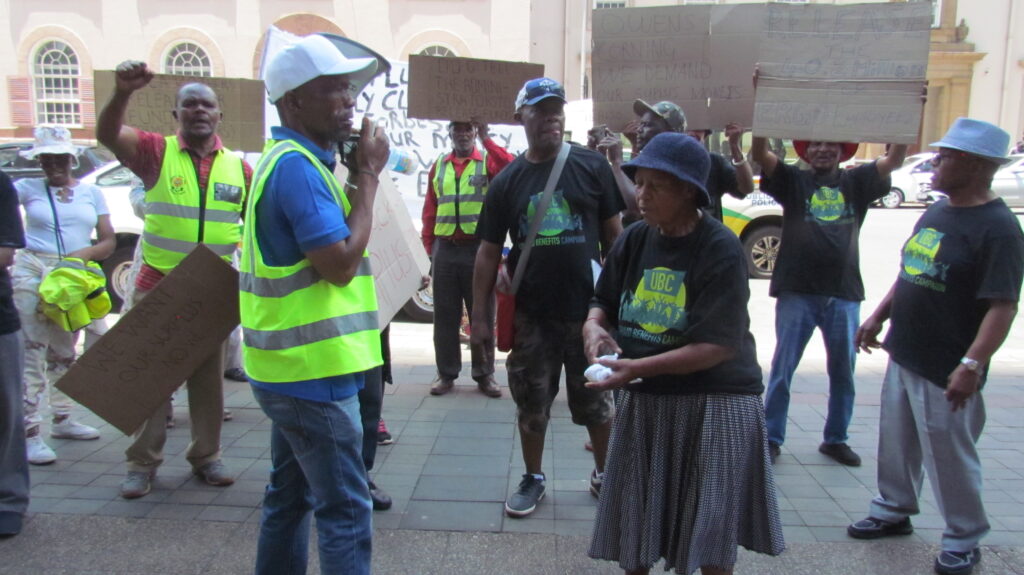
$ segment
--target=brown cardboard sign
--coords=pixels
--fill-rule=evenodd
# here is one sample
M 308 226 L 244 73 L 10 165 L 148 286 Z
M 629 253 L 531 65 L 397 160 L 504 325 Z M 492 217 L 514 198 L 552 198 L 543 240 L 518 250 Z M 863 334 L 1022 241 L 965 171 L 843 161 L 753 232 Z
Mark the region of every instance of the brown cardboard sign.
M 913 144 L 917 142 L 923 104 L 921 97 L 926 77 L 932 16 L 930 2 L 909 2 L 842 5 L 802 5 L 768 4 L 760 55 L 758 87 L 753 129 L 757 136 L 817 140 Z
M 207 85 L 217 93 L 224 117 L 217 131 L 225 146 L 233 150 L 253 152 L 261 151 L 265 142 L 264 125 L 264 103 L 266 99 L 266 92 L 263 81 L 237 78 L 191 77 L 175 75 L 157 74 L 146 87 L 133 93 L 127 109 L 125 124 L 145 130 L 170 135 L 177 131 L 177 123 L 171 115 L 179 88 L 186 83 L 197 82 Z M 115 88 L 114 72 L 109 70 L 98 70 L 94 72 L 95 98 L 98 106 L 104 106 L 109 100 Z
M 408 117 L 417 119 L 469 121 L 472 117 L 489 124 L 514 124 L 514 105 L 517 94 L 527 80 L 544 76 L 544 66 L 540 64 L 454 57 L 436 57 L 410 54 L 409 63 Z
M 160 407 L 197 367 L 221 346 L 231 331 L 239 323 L 238 272 L 204 246 L 199 246 L 72 365 L 71 369 L 57 382 L 56 386 L 77 401 L 126 434 L 131 434 Z
M 667 99 L 683 108 L 689 129 L 720 129 L 731 121 L 749 127 L 752 117 L 754 96 L 751 77 L 757 58 L 758 34 L 763 25 L 764 5 L 695 5 L 593 10 L 593 50 L 592 54 L 594 121 L 619 131 L 634 119 L 633 100 L 640 98 L 651 104 Z

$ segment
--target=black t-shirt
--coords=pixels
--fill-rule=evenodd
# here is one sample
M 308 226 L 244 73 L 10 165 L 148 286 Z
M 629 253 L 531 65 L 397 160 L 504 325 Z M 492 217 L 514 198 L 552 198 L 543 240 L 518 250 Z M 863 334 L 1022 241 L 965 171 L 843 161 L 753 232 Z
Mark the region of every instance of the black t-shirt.
M 930 206 L 915 225 L 913 236 L 903 245 L 901 263 L 892 303 L 890 327 L 883 346 L 897 363 L 945 389 L 948 375 L 955 369 L 975 338 L 983 318 L 989 308 L 988 300 L 1018 301 L 1024 270 L 1024 239 L 1019 222 L 1001 198 L 979 206 L 971 207 L 951 207 L 945 199 Z
M 581 321 L 585 319 L 594 286 L 591 260 L 600 260 L 600 232 L 602 223 L 625 209 L 610 167 L 601 154 L 573 144 L 536 239 L 516 297 L 517 310 L 535 318 Z M 500 245 L 505 242 L 506 234 L 512 238 L 513 247 L 509 255 L 509 271 L 513 274 L 536 207 L 540 200 L 555 160 L 533 165 L 523 154 L 518 157 L 495 177 L 488 190 L 478 226 L 478 233 L 482 239 Z
M 704 216 L 692 233 L 682 237 L 665 237 L 644 222 L 633 224 L 619 237 L 608 256 L 591 305 L 601 307 L 609 317 L 624 358 L 648 357 L 695 343 L 712 343 L 736 350 L 735 357 L 706 370 L 685 375 L 667 374 L 645 379 L 634 387 L 638 391 L 662 394 L 717 393 L 761 394 L 763 390 L 762 372 L 757 360 L 747 307 L 750 293 L 745 259 L 738 239 L 724 224 Z
M 723 221 L 722 198 L 726 192 L 738 197 L 738 182 L 735 168 L 731 164 L 731 160 L 720 154 L 710 153 L 711 162 L 706 187 L 709 192 L 711 203 L 705 210 L 719 221 Z
M 881 177 L 874 162 L 839 172 L 825 179 L 817 179 L 814 173 L 779 162 L 771 178 L 762 178 L 760 188 L 783 206 L 782 242 L 770 284 L 770 295 L 776 297 L 784 291 L 835 297 L 856 301 L 864 300 L 864 290 L 859 267 L 859 231 L 871 203 L 890 191 L 890 179 Z
M 4 173 L 0 171 L 0 247 L 11 248 L 21 248 L 25 246 L 23 228 L 16 191 L 9 177 Z M 16 308 L 13 301 L 11 281 L 8 269 L 0 265 L 0 335 L 5 335 L 20 330 L 20 324 Z

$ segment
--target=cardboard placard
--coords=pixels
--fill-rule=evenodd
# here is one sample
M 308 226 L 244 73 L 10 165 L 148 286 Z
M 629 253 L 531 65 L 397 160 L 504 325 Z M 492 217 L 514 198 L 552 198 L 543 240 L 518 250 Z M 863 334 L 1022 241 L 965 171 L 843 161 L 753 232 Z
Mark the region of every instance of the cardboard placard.
M 751 77 L 757 58 L 758 34 L 763 25 L 765 5 L 697 5 L 593 10 L 593 77 L 594 122 L 619 130 L 636 117 L 633 111 L 633 100 L 640 98 L 651 104 L 665 100 L 678 104 L 684 111 L 689 129 L 721 129 L 731 121 L 749 127 L 752 117 L 754 96 Z
M 202 362 L 219 349 L 233 328 L 239 323 L 238 272 L 207 248 L 200 245 L 87 351 L 72 366 L 56 384 L 58 388 L 127 435 L 131 434 L 157 410 Z
M 927 72 L 931 19 L 931 4 L 924 2 L 840 5 L 802 5 L 768 4 L 760 53 L 759 79 L 753 129 L 757 136 L 795 139 L 914 144 L 918 139 L 923 103 L 921 98 Z
M 179 88 L 186 83 L 199 82 L 212 88 L 218 96 L 224 117 L 218 128 L 218 133 L 226 147 L 234 150 L 252 152 L 261 151 L 264 143 L 264 103 L 266 99 L 266 92 L 263 81 L 237 78 L 192 77 L 173 75 L 157 74 L 146 87 L 133 93 L 127 109 L 125 124 L 145 130 L 170 135 L 177 130 L 177 123 L 171 115 Z M 95 100 L 100 107 L 109 101 L 115 86 L 115 72 L 110 70 L 96 70 L 94 74 Z
M 544 76 L 544 66 L 540 64 L 454 57 L 436 57 L 410 54 L 409 69 L 408 115 L 412 118 L 431 120 L 456 120 L 467 121 L 472 117 L 489 124 L 514 124 L 514 105 L 516 96 L 526 80 Z

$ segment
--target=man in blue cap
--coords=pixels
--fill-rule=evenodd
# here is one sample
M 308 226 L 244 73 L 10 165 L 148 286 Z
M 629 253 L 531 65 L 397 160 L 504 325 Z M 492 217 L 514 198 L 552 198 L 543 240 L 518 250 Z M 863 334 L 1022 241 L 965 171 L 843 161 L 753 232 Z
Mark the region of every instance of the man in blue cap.
M 510 517 L 523 517 L 533 512 L 545 493 L 545 476 L 542 469 L 544 443 L 552 402 L 557 393 L 561 371 L 565 367 L 568 402 L 574 423 L 586 426 L 593 446 L 596 469 L 591 475 L 591 493 L 598 493 L 614 410 L 609 393 L 585 388 L 586 361 L 581 332 L 594 286 L 591 260 L 600 261 L 602 250 L 607 250 L 621 231 L 620 213 L 624 207 L 608 163 L 596 151 L 563 143 L 565 92 L 561 84 L 547 77 L 527 81 L 515 101 L 515 118 L 524 128 L 529 148 L 494 178 L 486 196 L 477 231 L 481 241 L 474 265 L 473 300 L 484 301 L 493 291 L 506 235 L 513 241 L 508 270 L 515 270 L 526 249 L 530 250 L 525 269 L 517 271 L 521 285 L 516 293 L 515 340 L 506 364 L 510 392 L 518 407 L 518 426 L 526 471 L 517 489 L 506 501 L 505 510 Z M 485 306 L 473 306 L 471 335 L 474 345 L 491 344 L 494 336 Z M 538 213 L 541 217 L 533 243 L 528 240 L 529 230 Z M 545 194 L 549 178 L 564 163 L 551 192 Z M 551 205 L 544 209 L 546 195 Z
M 985 424 L 985 407 L 980 392 L 987 376 L 990 359 L 1006 337 L 1016 314 L 1024 270 L 1024 236 L 1017 218 L 989 188 L 996 170 L 1008 161 L 1009 134 L 989 123 L 960 117 L 938 143 L 931 188 L 947 193 L 948 199 L 932 204 L 915 225 L 912 237 L 903 245 L 900 272 L 891 290 L 856 333 L 856 346 L 867 352 L 882 346 L 890 355 L 881 395 L 877 478 L 879 494 L 871 503 L 870 516 L 847 527 L 850 536 L 864 540 L 912 533 L 911 515 L 919 513 L 918 500 L 925 468 L 946 526 L 934 567 L 939 575 L 968 575 L 980 559 L 979 541 L 990 530 L 981 496 L 981 467 L 976 445 Z M 892 322 L 883 344 L 877 338 L 886 319 Z

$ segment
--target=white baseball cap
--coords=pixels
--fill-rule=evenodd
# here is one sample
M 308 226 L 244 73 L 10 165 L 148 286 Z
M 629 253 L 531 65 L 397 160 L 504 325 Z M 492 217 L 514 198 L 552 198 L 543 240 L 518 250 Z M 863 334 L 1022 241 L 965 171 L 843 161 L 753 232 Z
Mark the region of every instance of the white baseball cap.
M 345 75 L 354 75 L 353 84 L 364 85 L 363 76 L 368 79 L 376 73 L 377 60 L 373 58 L 347 58 L 327 39 L 317 34 L 313 34 L 283 49 L 272 58 L 265 71 L 264 79 L 270 102 L 275 103 L 286 93 L 320 76 Z

